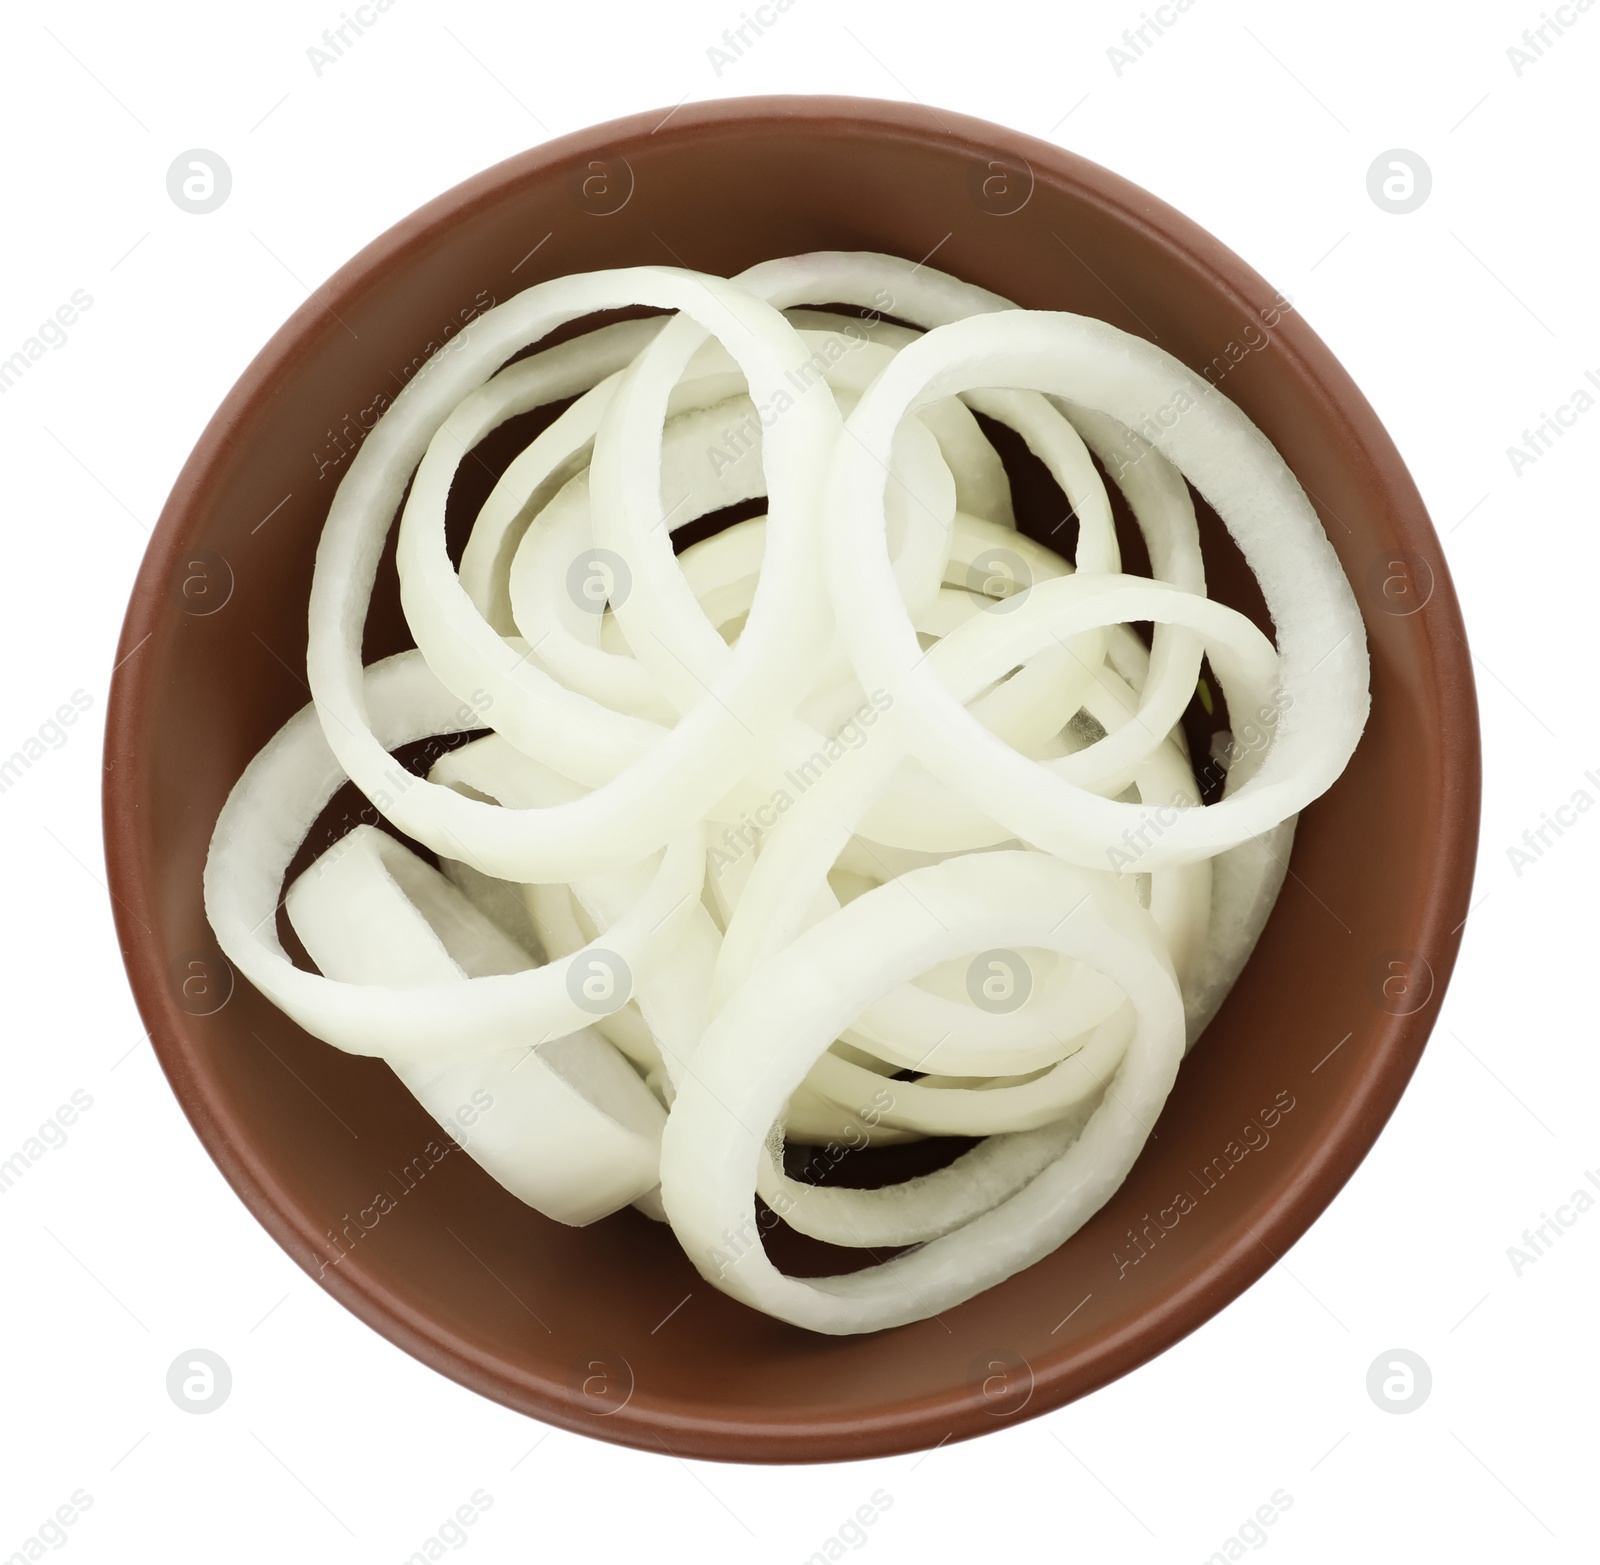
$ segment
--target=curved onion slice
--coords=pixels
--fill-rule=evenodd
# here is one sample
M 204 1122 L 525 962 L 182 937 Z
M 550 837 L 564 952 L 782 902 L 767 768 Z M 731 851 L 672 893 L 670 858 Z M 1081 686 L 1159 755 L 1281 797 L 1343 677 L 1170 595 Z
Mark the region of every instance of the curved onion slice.
M 445 1047 L 432 1059 L 412 1056 L 392 1063 L 397 1076 L 464 1149 L 514 1195 L 559 1221 L 581 1226 L 631 1203 L 658 1185 L 659 1140 L 666 1115 L 639 1077 L 597 1033 L 582 1028 L 563 1038 L 466 1059 Z M 439 873 L 396 840 L 371 826 L 358 826 L 322 855 L 291 887 L 285 906 L 296 933 L 325 976 L 337 982 L 404 990 L 524 971 L 528 959 Z

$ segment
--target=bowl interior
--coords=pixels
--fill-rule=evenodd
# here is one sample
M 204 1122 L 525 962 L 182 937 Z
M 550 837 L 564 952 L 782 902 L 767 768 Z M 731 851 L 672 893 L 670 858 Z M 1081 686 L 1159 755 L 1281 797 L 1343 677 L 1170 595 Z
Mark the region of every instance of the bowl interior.
M 166 1071 L 208 1149 L 259 1219 L 323 1285 L 390 1339 L 471 1387 L 542 1419 L 650 1449 L 729 1459 L 829 1460 L 929 1446 L 1040 1412 L 1105 1383 L 1194 1329 L 1262 1273 L 1324 1207 L 1375 1138 L 1415 1064 L 1453 961 L 1476 842 L 1478 751 L 1469 657 L 1436 537 L 1398 456 L 1360 394 L 1300 317 L 1232 253 L 1142 191 L 1062 151 L 959 116 L 861 100 L 777 99 L 726 103 L 618 122 L 515 158 L 448 193 L 377 241 L 326 284 L 262 351 L 208 428 L 173 490 L 133 593 L 109 715 L 105 831 L 130 979 Z M 331 497 L 366 429 L 424 361 L 467 320 L 542 279 L 595 268 L 665 262 L 729 275 L 765 257 L 823 248 L 880 250 L 947 270 L 1031 307 L 1088 313 L 1160 343 L 1235 399 L 1279 448 L 1312 497 L 1361 601 L 1372 651 L 1372 720 L 1346 775 L 1302 817 L 1286 887 L 1249 968 L 1185 1066 L 1147 1150 L 1117 1195 L 1070 1243 L 1034 1268 L 936 1320 L 858 1339 L 817 1338 L 732 1303 L 699 1278 L 667 1231 L 628 1211 L 581 1232 L 546 1221 L 500 1189 L 446 1138 L 382 1063 L 343 1055 L 301 1032 L 220 961 L 201 909 L 200 873 L 216 812 L 250 756 L 304 701 L 305 612 L 316 540 Z M 1261 618 L 1260 598 L 1219 523 L 1206 517 L 1212 594 Z M 368 628 L 369 657 L 407 644 L 387 571 Z

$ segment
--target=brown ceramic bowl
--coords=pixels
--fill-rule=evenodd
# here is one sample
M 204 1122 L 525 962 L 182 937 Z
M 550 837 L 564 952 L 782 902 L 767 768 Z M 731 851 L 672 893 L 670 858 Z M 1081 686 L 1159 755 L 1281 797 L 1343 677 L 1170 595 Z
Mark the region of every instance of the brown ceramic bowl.
M 376 240 L 313 295 L 254 360 L 207 428 L 174 487 L 133 590 L 108 712 L 104 827 L 116 917 L 132 986 L 168 1078 L 204 1144 L 250 1209 L 292 1256 L 345 1305 L 405 1350 L 482 1394 L 561 1427 L 652 1450 L 725 1460 L 808 1461 L 878 1456 L 968 1437 L 1059 1406 L 1113 1380 L 1194 1330 L 1260 1276 L 1308 1228 L 1371 1147 L 1417 1062 L 1454 960 L 1473 873 L 1481 767 L 1469 654 L 1438 539 L 1399 455 L 1356 386 L 1310 329 L 1243 261 L 1159 200 L 1069 153 L 982 122 L 902 104 L 820 97 L 729 101 L 628 119 L 552 142 L 465 182 Z M 1085 312 L 1152 339 L 1216 381 L 1266 431 L 1310 493 L 1363 605 L 1372 651 L 1372 721 L 1347 773 L 1302 819 L 1287 884 L 1251 964 L 1181 1075 L 1146 1152 L 1113 1200 L 1062 1250 L 940 1319 L 856 1339 L 816 1337 L 735 1304 L 700 1280 L 665 1229 L 629 1211 L 582 1231 L 545 1221 L 440 1142 L 438 1129 L 380 1062 L 343 1055 L 304 1034 L 218 961 L 201 905 L 201 869 L 218 807 L 252 754 L 308 696 L 302 679 L 307 597 L 317 534 L 350 452 L 383 403 L 463 318 L 546 277 L 625 264 L 674 262 L 727 275 L 763 258 L 820 248 L 873 249 L 936 265 L 1031 307 Z M 1260 601 L 1213 517 L 1205 517 L 1215 593 L 1260 618 Z M 370 656 L 405 645 L 391 574 L 383 576 L 367 639 Z

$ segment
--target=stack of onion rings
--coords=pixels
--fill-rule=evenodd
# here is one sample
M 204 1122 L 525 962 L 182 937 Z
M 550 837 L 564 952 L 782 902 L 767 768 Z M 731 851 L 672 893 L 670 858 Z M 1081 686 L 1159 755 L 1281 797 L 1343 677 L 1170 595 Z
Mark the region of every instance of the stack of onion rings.
M 540 283 L 478 319 L 415 377 L 370 432 L 333 500 L 316 558 L 307 667 L 313 698 L 247 767 L 219 816 L 204 877 L 207 916 L 237 969 L 305 1029 L 338 1048 L 380 1057 L 493 1178 L 555 1221 L 586 1224 L 628 1205 L 669 1224 L 704 1277 L 755 1308 L 822 1333 L 868 1332 L 928 1316 L 994 1285 L 1062 1244 L 1117 1189 L 1150 1133 L 1183 1058 L 1248 959 L 1282 882 L 1296 815 L 1341 775 L 1369 708 L 1366 639 L 1352 592 L 1308 499 L 1276 451 L 1234 404 L 1164 351 L 1091 318 L 1024 310 L 957 279 L 880 254 L 819 253 L 762 263 L 734 280 L 651 266 Z M 870 1190 L 789 1175 L 784 1152 L 815 1146 L 830 1169 L 852 1148 L 933 1136 L 980 1138 L 936 1173 Z M 567 402 L 499 478 L 456 565 L 446 549 L 445 504 L 462 459 L 509 418 Z M 1019 436 L 1060 488 L 1077 526 L 1070 560 L 1019 533 L 992 423 Z M 1276 637 L 1208 597 L 1191 485 L 1218 513 L 1260 584 Z M 1223 796 L 1204 805 L 1181 725 L 1205 659 L 1245 743 L 1229 744 Z M 798 1279 L 775 1268 L 760 1235 L 773 1220 L 841 1247 L 912 1249 L 843 1277 Z M 379 559 L 397 511 L 401 598 L 416 649 L 363 668 L 361 642 Z M 435 863 L 373 826 L 357 826 L 284 890 L 290 861 L 347 779 Z M 630 305 L 665 311 L 515 357 L 568 322 Z M 1124 573 L 1106 474 L 1141 530 L 1152 574 Z M 415 776 L 393 752 L 445 735 L 476 735 Z M 765 510 L 675 551 L 681 528 L 764 500 Z M 280 902 L 319 972 L 295 966 L 275 932 Z

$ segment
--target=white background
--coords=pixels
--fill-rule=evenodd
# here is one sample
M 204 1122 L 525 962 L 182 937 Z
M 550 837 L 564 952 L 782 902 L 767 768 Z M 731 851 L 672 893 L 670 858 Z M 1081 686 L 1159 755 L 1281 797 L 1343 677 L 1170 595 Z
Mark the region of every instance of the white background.
M 1293 1502 L 1259 1545 L 1276 1560 L 1591 1558 L 1600 1212 L 1585 1215 L 1518 1277 L 1506 1251 L 1600 1166 L 1593 990 L 1598 811 L 1516 874 L 1506 851 L 1600 767 L 1592 714 L 1597 408 L 1518 477 L 1506 449 L 1600 368 L 1593 165 L 1600 8 L 1586 12 L 1519 78 L 1506 55 L 1539 7 L 1200 0 L 1119 78 L 1106 56 L 1140 4 L 930 6 L 803 0 L 720 78 L 707 59 L 739 2 L 586 7 L 401 0 L 320 78 L 306 58 L 340 4 L 162 4 L 134 7 L 9 5 L 0 26 L 3 223 L 0 358 L 80 288 L 94 305 L 0 403 L 5 549 L 0 754 L 22 744 L 77 689 L 93 699 L 89 716 L 0 798 L 8 1009 L 0 1084 L 0 1160 L 79 1088 L 94 1104 L 0 1201 L 0 1559 L 80 1488 L 93 1498 L 60 1547 L 75 1560 L 404 1561 L 477 1489 L 494 1499 L 461 1550 L 477 1562 L 547 1557 L 805 1561 L 875 1489 L 893 1496 L 862 1550 L 879 1562 L 990 1556 L 1201 1562 L 1280 1488 Z M 1487 768 L 1482 853 L 1462 961 L 1420 1071 L 1376 1149 L 1311 1233 L 1249 1293 L 1161 1359 L 1075 1406 L 970 1444 L 881 1462 L 793 1470 L 681 1463 L 547 1430 L 473 1396 L 392 1348 L 326 1297 L 256 1226 L 200 1149 L 156 1065 L 125 986 L 103 887 L 98 812 L 100 722 L 126 593 L 166 491 L 212 410 L 261 344 L 317 283 L 389 225 L 455 182 L 546 137 L 685 98 L 803 90 L 920 99 L 1058 141 L 1138 182 L 1208 227 L 1293 298 L 1373 401 L 1415 474 L 1444 541 L 1478 657 Z M 234 172 L 231 199 L 203 218 L 177 210 L 164 188 L 168 163 L 191 147 L 215 148 Z M 197 1345 L 228 1360 L 234 1391 L 215 1414 L 187 1416 L 165 1394 L 167 1364 Z M 1380 1411 L 1364 1388 L 1369 1362 L 1401 1346 L 1432 1366 L 1432 1396 L 1406 1417 Z M 1368 198 L 1367 167 L 1396 146 L 1422 154 L 1435 182 L 1421 209 L 1396 217 Z

